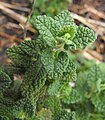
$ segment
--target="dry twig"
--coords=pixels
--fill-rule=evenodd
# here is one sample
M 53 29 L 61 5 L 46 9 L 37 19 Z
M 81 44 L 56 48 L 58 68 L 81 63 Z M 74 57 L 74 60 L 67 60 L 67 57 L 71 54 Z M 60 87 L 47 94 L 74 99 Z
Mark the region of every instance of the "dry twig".
M 103 56 L 98 53 L 97 52 L 90 49 L 86 49 L 87 52 L 94 57 L 100 61 L 103 61 Z
M 71 12 L 71 16 L 75 19 L 87 26 L 95 31 L 97 35 L 101 35 L 105 33 L 105 25 L 102 21 L 101 23 L 97 21 L 95 24 L 95 20 L 85 18 L 76 14 Z M 94 26 L 93 24 L 94 22 Z M 100 24 L 100 25 L 99 26 L 99 24 Z M 103 25 L 103 26 L 102 27 L 102 25 Z
M 22 42 L 22 39 L 15 37 L 17 36 L 12 36 L 6 33 L 0 32 L 0 36 L 6 38 L 12 42 L 14 42 L 12 41 Z
M 25 12 L 29 12 L 30 10 L 28 8 L 22 7 L 16 5 L 8 4 L 10 3 L 0 2 L 0 5 L 4 6 L 8 8 L 14 9 Z
M 91 7 L 87 5 L 85 5 L 86 11 L 88 11 L 100 17 L 101 18 L 105 19 L 105 14 L 102 12 L 97 10 L 93 7 Z
M 32 8 L 30 12 L 26 22 L 24 28 L 24 40 L 26 37 L 27 31 L 28 23 L 34 10 L 36 0 L 33 0 L 33 1 L 32 5 L 33 3 Z
M 4 7 L 6 6 L 0 5 L 0 8 L 4 14 L 5 14 L 17 21 L 24 26 L 27 20 L 26 18 L 17 13 L 12 10 L 9 10 L 11 9 Z M 35 29 L 32 28 L 30 24 L 28 24 L 27 27 L 28 30 L 34 33 L 36 32 Z
M 88 53 L 89 52 L 83 51 L 82 55 L 88 60 L 96 60 L 97 63 L 100 63 L 100 60 L 97 59 Z

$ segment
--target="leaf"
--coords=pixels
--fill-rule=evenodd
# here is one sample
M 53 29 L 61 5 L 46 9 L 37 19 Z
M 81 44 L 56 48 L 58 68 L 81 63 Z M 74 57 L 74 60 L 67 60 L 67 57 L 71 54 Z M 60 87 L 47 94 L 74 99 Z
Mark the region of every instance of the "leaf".
M 34 120 L 52 120 L 52 113 L 49 109 L 43 108 L 37 113 L 36 119 Z
M 72 44 L 72 40 L 74 37 L 77 31 L 76 32 L 76 28 L 75 25 L 71 25 L 69 26 L 65 26 L 59 31 L 58 36 L 60 37 L 56 37 L 60 40 L 61 39 L 60 43 L 61 41 L 62 43 L 62 41 L 66 43 L 67 44 Z
M 82 101 L 82 96 L 75 87 L 73 88 L 70 86 L 68 86 L 64 89 L 63 89 L 61 93 L 63 94 L 62 99 L 61 98 L 62 102 L 63 102 L 67 104 L 74 104 L 79 102 Z
M 105 97 L 104 99 L 105 93 L 104 92 L 99 94 L 97 93 L 92 95 L 91 99 L 92 103 L 95 107 L 96 111 L 100 112 L 105 113 Z
M 69 11 L 68 10 L 64 10 L 66 11 L 63 11 L 56 16 L 54 18 L 56 22 L 58 29 L 60 30 L 65 26 L 75 25 L 73 18 L 71 16 Z
M 7 55 L 11 58 L 14 64 L 15 65 L 19 67 L 22 67 L 26 69 L 29 68 L 30 65 L 32 61 L 36 61 L 37 55 L 36 50 L 37 52 L 35 41 L 32 41 L 28 40 L 23 42 L 18 46 L 13 46 L 13 47 L 8 49 L 7 51 Z
M 54 57 L 53 53 L 51 51 L 47 50 L 48 51 L 44 51 L 41 56 L 41 61 L 43 64 L 46 71 L 50 78 L 54 79 L 55 77 L 55 79 L 58 78 L 62 77 L 63 76 L 63 72 L 65 72 L 67 67 L 69 63 L 69 58 L 67 54 L 68 53 L 60 52 L 57 57 Z
M 39 96 L 36 94 L 40 93 L 40 89 L 42 88 L 45 83 L 46 79 L 46 74 L 47 74 L 41 62 L 40 57 L 36 62 L 32 64 L 25 74 L 24 78 L 24 82 L 23 80 L 21 87 L 22 95 L 27 97 L 35 95 Z
M 57 95 L 58 95 L 60 91 L 59 92 L 60 86 L 61 88 L 60 82 L 61 81 L 57 80 L 55 81 L 49 86 L 48 90 L 48 94 L 52 96 Z
M 66 111 L 67 110 L 63 110 L 61 111 L 60 120 L 71 120 L 71 116 L 72 114 L 71 113 Z
M 50 109 L 53 114 L 53 119 L 55 120 L 59 120 L 59 116 L 61 111 L 61 103 L 59 99 L 57 97 L 53 96 L 54 97 L 49 97 L 45 102 L 45 104 L 46 108 Z
M 54 70 L 54 78 L 61 78 L 62 77 L 64 72 L 66 72 L 66 69 L 69 63 L 69 58 L 67 54 L 68 53 L 60 52 L 58 56 L 55 61 Z
M 0 108 L 3 108 L 1 109 L 0 110 L 0 116 L 8 118 L 7 120 L 11 120 L 10 119 L 12 120 L 14 117 L 13 108 L 14 110 L 13 105 L 14 107 L 14 102 L 11 98 L 7 98 L 0 94 Z
M 87 74 L 87 81 L 90 91 L 92 91 L 94 94 L 94 92 L 98 92 L 102 90 L 98 89 L 100 88 L 99 85 L 99 83 L 97 86 L 97 82 L 98 84 L 99 82 L 101 86 L 101 83 L 100 82 L 104 80 L 102 73 L 99 67 L 97 66 L 99 65 L 93 65 L 89 72 Z
M 52 52 L 48 50 L 44 51 L 43 51 L 41 55 L 41 61 L 43 64 L 46 71 L 49 76 L 49 77 L 53 77 L 54 67 L 54 57 Z
M 10 84 L 11 86 L 12 81 L 8 75 L 4 72 L 0 70 L 0 92 L 1 92 L 5 91 L 8 87 L 9 89 Z
M 39 31 L 39 32 L 43 37 L 43 38 L 50 47 L 55 47 L 56 43 L 55 35 L 56 33 L 55 28 L 56 28 L 55 24 L 54 19 L 53 19 L 50 17 L 48 17 L 44 15 L 45 16 L 39 16 L 37 17 L 35 22 L 36 26 L 36 27 Z
M 63 76 L 62 79 L 66 81 L 76 81 L 77 80 L 76 67 L 76 65 L 72 62 L 74 61 L 69 60 L 68 66 L 67 67 L 64 73 L 63 72 Z
M 73 37 L 74 46 L 75 44 L 74 48 L 76 49 L 80 49 L 78 48 L 83 49 L 87 46 L 87 45 L 95 40 L 95 36 L 93 31 L 86 27 L 80 25 L 80 26 L 77 27 L 77 32 L 74 38 Z

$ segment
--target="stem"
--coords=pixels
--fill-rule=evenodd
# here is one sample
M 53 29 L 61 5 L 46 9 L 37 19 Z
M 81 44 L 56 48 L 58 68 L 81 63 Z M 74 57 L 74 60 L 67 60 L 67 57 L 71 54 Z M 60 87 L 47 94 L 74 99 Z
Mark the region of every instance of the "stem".
M 33 3 L 32 8 L 30 12 L 26 22 L 24 28 L 24 40 L 25 40 L 27 32 L 27 29 L 28 23 L 31 17 L 34 10 L 36 0 L 33 0 L 32 5 Z

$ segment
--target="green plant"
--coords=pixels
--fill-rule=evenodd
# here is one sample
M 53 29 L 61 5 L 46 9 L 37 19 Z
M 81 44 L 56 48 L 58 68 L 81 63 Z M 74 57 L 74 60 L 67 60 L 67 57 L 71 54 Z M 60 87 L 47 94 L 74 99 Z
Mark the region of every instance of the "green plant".
M 36 10 L 35 8 L 34 15 L 36 16 L 40 14 L 46 14 L 52 16 L 56 15 L 62 10 L 67 9 L 67 3 L 70 3 L 70 0 L 52 0 L 54 1 L 50 0 L 39 0 L 35 2 Z
M 105 67 L 105 63 L 95 64 L 95 61 L 88 61 L 83 58 L 79 55 L 78 57 L 78 55 L 72 60 L 76 63 L 77 69 L 77 81 L 72 83 L 70 81 L 71 90 L 70 88 L 66 86 L 65 88 L 66 88 L 64 96 L 62 97 L 62 101 L 67 110 L 69 110 L 71 114 L 73 111 L 74 115 L 72 119 L 79 120 L 104 120 L 105 118 L 105 107 L 104 102 L 105 102 L 104 98 L 105 92 L 105 72 L 104 74 Z M 55 86 L 54 90 L 56 88 Z M 78 61 L 80 62 L 77 62 Z
M 8 56 L 12 59 L 11 63 L 6 69 L 0 68 L 0 109 L 0 113 L 1 119 L 6 120 L 64 120 L 70 120 L 68 119 L 77 120 L 82 120 L 81 118 L 77 117 L 81 111 L 85 112 L 87 110 L 84 105 L 86 102 L 87 106 L 89 103 L 87 99 L 84 103 L 85 98 L 83 89 L 85 80 L 81 81 L 80 87 L 81 91 L 79 93 L 79 86 L 75 87 L 76 83 L 79 84 L 79 77 L 82 73 L 77 76 L 76 71 L 76 62 L 72 60 L 70 54 L 70 50 L 84 49 L 89 43 L 94 41 L 95 37 L 94 32 L 88 28 L 83 26 L 77 26 L 71 16 L 69 11 L 63 11 L 53 18 L 45 16 L 38 16 L 35 20 L 35 28 L 37 28 L 39 32 L 36 40 L 27 40 L 23 41 L 20 45 L 9 48 L 7 51 Z M 23 80 L 15 80 L 14 77 L 16 75 L 23 75 Z M 92 98 L 91 100 L 94 106 L 99 110 L 94 101 L 96 101 Z M 90 87 L 89 90 L 91 90 L 91 83 L 89 83 Z M 92 79 L 92 75 L 89 77 Z M 89 70 L 91 75 L 91 70 Z M 96 77 L 101 77 L 100 75 Z M 79 107 L 82 105 L 81 109 Z M 104 112 L 104 107 L 103 110 Z
M 57 15 L 60 11 L 67 9 L 68 5 L 71 1 L 72 0 L 36 0 L 35 5 L 35 10 L 33 10 L 33 12 L 32 17 L 30 21 L 32 24 L 33 25 L 34 24 L 34 20 L 37 16 L 38 15 L 44 15 L 44 14 L 48 16 L 53 16 Z

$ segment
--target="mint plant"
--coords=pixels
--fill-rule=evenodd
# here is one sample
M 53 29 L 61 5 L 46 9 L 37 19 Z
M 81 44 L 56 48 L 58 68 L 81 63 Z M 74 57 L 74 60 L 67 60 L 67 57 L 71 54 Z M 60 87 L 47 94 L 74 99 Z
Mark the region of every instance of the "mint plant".
M 62 100 L 65 105 L 67 110 L 69 110 L 69 115 L 71 112 L 72 118 L 70 119 L 77 120 L 104 120 L 105 114 L 105 107 L 104 102 L 105 102 L 104 98 L 105 90 L 105 76 L 104 72 L 105 68 L 105 63 L 96 64 L 95 61 L 88 61 L 83 58 L 79 55 L 80 56 L 76 55 L 78 56 L 73 57 L 73 61 L 76 63 L 77 71 L 77 80 L 78 81 L 74 82 L 74 86 L 71 86 L 73 84 L 71 84 L 70 83 L 71 89 L 70 88 L 68 92 L 68 89 L 67 86 L 65 87 L 67 90 L 65 91 L 67 91 Z M 79 62 L 76 61 L 80 60 L 79 61 Z M 73 116 L 72 114 L 73 112 Z
M 90 87 L 83 89 L 86 80 L 79 79 L 78 77 L 81 76 L 82 78 L 82 73 L 76 74 L 76 62 L 72 60 L 70 55 L 70 51 L 80 49 L 84 49 L 87 45 L 95 40 L 95 36 L 93 31 L 86 27 L 82 26 L 77 26 L 74 22 L 73 18 L 71 16 L 69 11 L 63 11 L 53 18 L 45 15 L 36 17 L 34 25 L 38 32 L 37 38 L 34 40 L 27 40 L 23 41 L 20 45 L 11 47 L 7 50 L 7 54 L 11 60 L 11 63 L 5 69 L 1 68 L 0 71 L 0 116 L 2 120 L 61 120 L 81 120 L 82 112 L 85 115 L 84 111 L 89 109 L 84 106 L 85 103 L 91 105 L 92 103 L 92 107 L 96 107 L 94 108 L 100 111 L 101 105 L 99 106 L 100 101 L 97 102 L 97 106 L 95 103 L 95 99 L 89 96 L 90 101 L 88 103 L 88 96 L 85 102 L 85 89 L 91 91 L 91 84 L 92 80 L 87 81 Z M 91 71 L 89 77 L 95 81 L 96 73 Z M 14 77 L 16 75 L 23 75 L 23 80 L 15 80 Z M 92 72 L 95 75 L 91 75 Z M 100 78 L 102 76 L 96 76 Z M 80 85 L 80 80 L 82 82 Z M 104 107 L 103 109 L 102 113 L 104 111 Z M 77 115 L 81 114 L 81 116 Z M 82 120 L 86 120 L 85 118 Z M 102 104 L 103 105 L 104 101 Z

